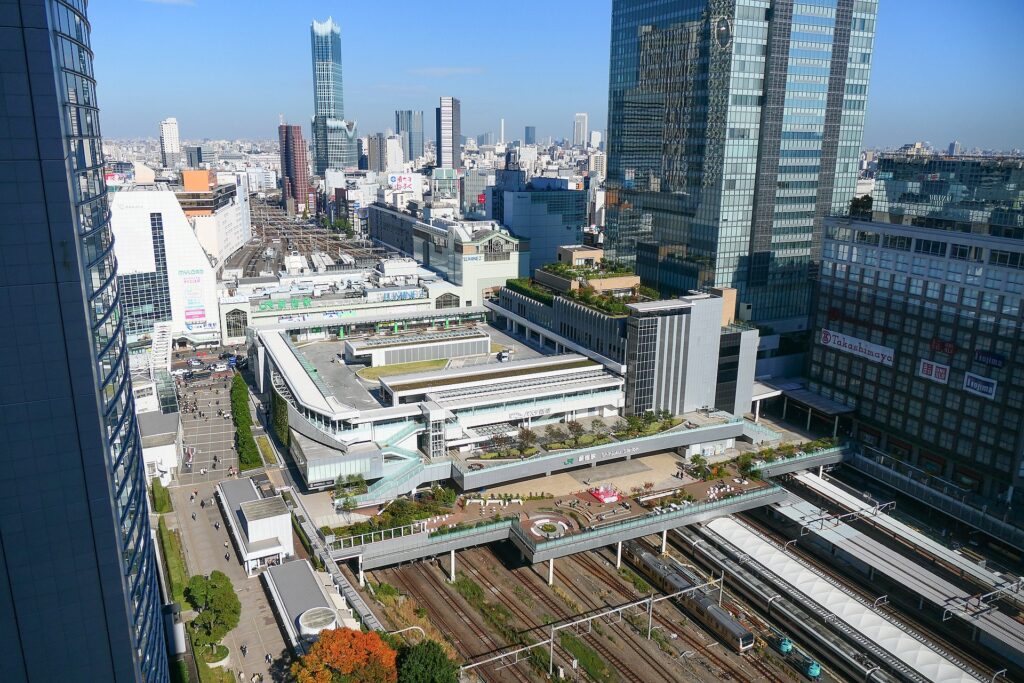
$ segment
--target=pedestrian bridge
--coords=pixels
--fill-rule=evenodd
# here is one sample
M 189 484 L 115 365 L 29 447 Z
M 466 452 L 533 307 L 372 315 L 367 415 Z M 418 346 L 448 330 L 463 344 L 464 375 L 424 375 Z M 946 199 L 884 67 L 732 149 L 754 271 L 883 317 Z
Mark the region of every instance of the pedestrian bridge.
M 470 528 L 446 532 L 420 532 L 368 543 L 355 547 L 331 547 L 330 552 L 332 560 L 358 559 L 362 570 L 373 569 L 444 554 L 479 545 L 509 540 L 519 549 L 525 560 L 533 564 L 688 525 L 782 501 L 788 493 L 778 485 L 770 485 L 753 491 L 717 501 L 689 505 L 674 511 L 634 518 L 589 529 L 559 538 L 544 540 L 536 540 L 517 519 L 504 519 Z

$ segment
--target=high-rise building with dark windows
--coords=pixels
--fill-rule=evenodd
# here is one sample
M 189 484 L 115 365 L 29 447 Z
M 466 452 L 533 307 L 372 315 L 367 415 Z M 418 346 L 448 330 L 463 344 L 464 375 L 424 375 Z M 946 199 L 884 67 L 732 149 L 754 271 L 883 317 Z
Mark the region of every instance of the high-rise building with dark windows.
M 402 139 L 405 161 L 412 161 L 423 156 L 424 148 L 423 111 L 398 110 L 395 112 L 396 126 L 395 131 Z
M 357 166 L 356 139 L 356 127 L 354 122 L 345 120 L 343 89 L 340 26 L 329 17 L 325 22 L 313 21 L 311 27 L 311 43 L 314 89 L 314 114 L 312 124 L 312 132 L 314 155 L 314 173 L 323 176 L 327 169 L 340 169 Z
M 536 126 L 526 126 L 524 132 L 524 145 L 532 145 L 536 144 Z
M 874 461 L 891 469 L 884 481 L 929 489 L 929 497 L 941 500 L 940 492 L 987 507 L 990 513 L 1024 527 L 1024 283 L 1024 161 L 1013 158 L 958 156 L 884 156 L 879 159 L 872 208 L 855 218 L 826 217 L 821 268 L 813 318 L 808 389 L 851 408 L 852 429 Z
M 151 534 L 141 442 L 136 422 L 103 165 L 102 145 L 85 0 L 23 0 L 4 4 L 0 16 L 0 69 L 5 97 L 0 104 L 0 185 L 17 186 L 17 193 L 0 192 L 0 298 L 12 323 L 5 332 L 0 393 L 0 450 L 3 454 L 0 546 L 0 681 L 168 681 L 168 670 L 154 545 Z
M 608 138 L 606 250 L 609 257 L 636 263 L 638 274 L 666 295 L 714 285 L 737 287 L 740 301 L 752 304 L 754 318 L 761 321 L 807 318 L 810 305 L 810 276 L 820 255 L 820 219 L 834 210 L 844 210 L 854 195 L 875 29 L 876 0 L 667 0 L 640 4 L 627 0 L 614 0 L 612 14 Z
M 440 99 L 440 105 L 436 110 L 436 163 L 437 167 L 457 169 L 461 167 L 461 122 L 460 101 L 453 97 L 443 95 Z
M 309 203 L 310 178 L 307 146 L 302 134 L 301 127 L 297 125 L 281 124 L 278 129 L 279 133 L 279 147 L 282 182 L 282 200 L 286 205 L 289 199 L 293 201 L 294 205 L 291 210 L 300 212 L 308 207 Z

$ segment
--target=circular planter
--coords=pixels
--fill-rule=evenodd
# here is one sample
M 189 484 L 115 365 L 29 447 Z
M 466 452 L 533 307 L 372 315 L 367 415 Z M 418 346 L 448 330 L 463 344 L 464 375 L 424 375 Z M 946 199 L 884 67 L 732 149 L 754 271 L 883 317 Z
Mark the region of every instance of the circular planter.
M 212 654 L 205 652 L 200 655 L 209 667 L 225 667 L 230 661 L 230 652 L 227 647 L 218 644 L 216 652 Z M 219 657 L 216 661 L 210 661 L 209 657 Z

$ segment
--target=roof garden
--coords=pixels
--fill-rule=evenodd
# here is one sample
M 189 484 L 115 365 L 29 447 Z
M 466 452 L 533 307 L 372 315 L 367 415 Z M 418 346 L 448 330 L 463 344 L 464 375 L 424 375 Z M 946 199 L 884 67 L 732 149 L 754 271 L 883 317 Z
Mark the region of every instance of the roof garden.
M 563 292 L 557 291 L 531 278 L 521 278 L 507 281 L 505 286 L 509 289 L 551 307 L 555 297 L 561 297 L 584 305 L 611 316 L 625 316 L 629 314 L 628 304 L 660 299 L 659 293 L 654 289 L 641 285 L 633 289 L 631 294 L 619 295 L 600 292 L 589 286 L 583 286 Z M 568 266 L 574 270 L 587 270 L 577 266 Z
M 592 266 L 582 265 L 574 265 L 562 262 L 550 263 L 542 266 L 541 270 L 562 277 L 575 279 L 582 278 L 588 280 L 635 275 L 634 270 L 627 265 L 610 260 L 606 260 Z

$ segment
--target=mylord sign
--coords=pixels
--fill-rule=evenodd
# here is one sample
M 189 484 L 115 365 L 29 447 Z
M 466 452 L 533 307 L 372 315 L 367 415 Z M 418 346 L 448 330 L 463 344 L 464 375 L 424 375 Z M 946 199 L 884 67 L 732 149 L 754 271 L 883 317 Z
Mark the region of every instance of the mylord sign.
M 858 338 L 831 331 L 823 328 L 820 337 L 820 341 L 822 345 L 836 349 L 889 367 L 893 367 L 894 353 L 894 348 L 877 345 Z
M 963 389 L 969 393 L 989 399 L 994 399 L 997 387 L 997 381 L 973 373 L 967 372 L 964 377 Z

